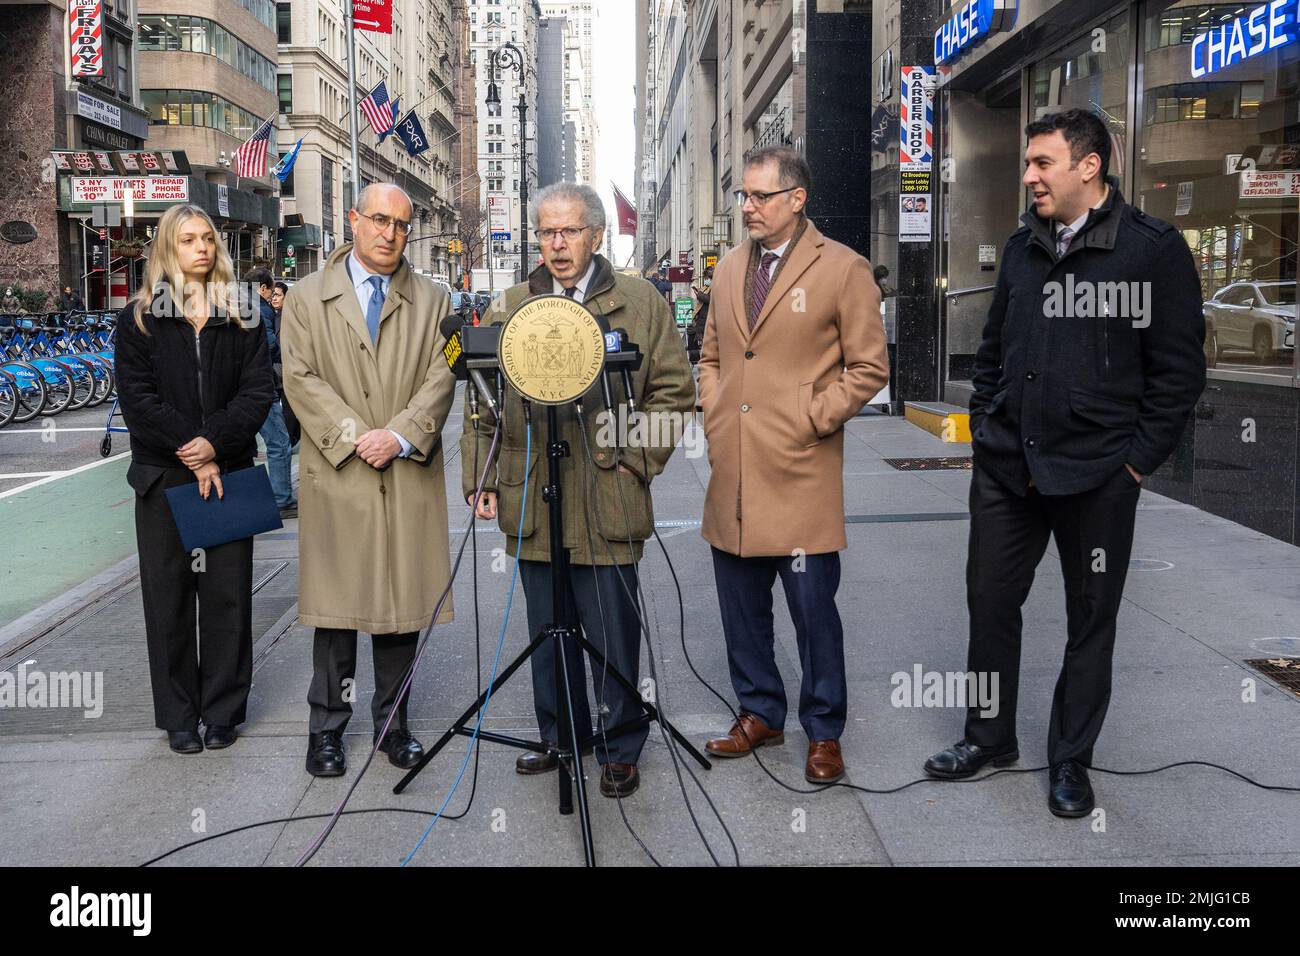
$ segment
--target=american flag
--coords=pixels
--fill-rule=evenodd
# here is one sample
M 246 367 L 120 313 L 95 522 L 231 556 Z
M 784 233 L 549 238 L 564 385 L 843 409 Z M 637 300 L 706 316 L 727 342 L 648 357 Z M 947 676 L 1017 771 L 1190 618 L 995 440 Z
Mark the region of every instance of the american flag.
M 270 132 L 275 116 L 266 120 L 249 139 L 235 153 L 237 176 L 251 178 L 261 177 L 267 175 L 267 154 Z
M 393 111 L 389 105 L 389 99 L 385 81 L 381 80 L 365 99 L 360 101 L 359 107 L 366 117 L 371 127 L 377 135 L 384 135 L 393 129 L 394 121 Z

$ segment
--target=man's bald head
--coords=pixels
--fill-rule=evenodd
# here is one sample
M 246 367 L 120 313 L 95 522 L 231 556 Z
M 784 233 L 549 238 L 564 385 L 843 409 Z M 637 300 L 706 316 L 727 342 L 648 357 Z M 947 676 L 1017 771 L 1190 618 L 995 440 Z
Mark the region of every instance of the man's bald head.
M 354 209 L 363 214 L 371 214 L 373 206 L 392 198 L 388 195 L 388 191 L 392 191 L 398 195 L 406 202 L 407 214 L 400 217 L 409 221 L 413 212 L 413 202 L 404 189 L 394 183 L 373 183 L 363 188 L 359 194 Z

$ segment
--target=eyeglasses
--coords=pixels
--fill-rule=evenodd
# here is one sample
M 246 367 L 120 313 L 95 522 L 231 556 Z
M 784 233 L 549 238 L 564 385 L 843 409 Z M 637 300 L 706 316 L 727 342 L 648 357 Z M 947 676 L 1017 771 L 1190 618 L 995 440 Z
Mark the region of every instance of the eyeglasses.
M 566 242 L 571 242 L 577 239 L 582 232 L 591 227 L 586 226 L 582 227 L 566 227 L 559 229 L 548 228 L 536 230 L 536 235 L 539 240 L 544 243 L 550 242 L 558 235 L 562 236 Z
M 747 199 L 752 199 L 756 206 L 760 207 L 764 205 L 773 197 L 781 194 L 790 192 L 801 187 L 796 186 L 772 192 L 754 192 L 750 193 L 743 190 L 735 190 L 734 195 L 737 205 L 743 207 Z
M 413 228 L 412 223 L 382 214 L 363 214 L 358 212 L 359 216 L 371 220 L 375 227 L 382 233 L 387 232 L 390 226 L 396 226 L 397 232 L 404 236 L 409 235 Z

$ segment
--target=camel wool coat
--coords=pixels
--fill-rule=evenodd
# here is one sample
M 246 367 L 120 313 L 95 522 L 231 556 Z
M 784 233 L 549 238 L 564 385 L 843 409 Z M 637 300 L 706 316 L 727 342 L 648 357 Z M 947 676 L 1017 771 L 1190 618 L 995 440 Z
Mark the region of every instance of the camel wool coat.
M 715 270 L 710 312 L 699 364 L 699 390 L 711 469 L 701 533 L 713 547 L 740 557 L 791 556 L 798 548 L 808 555 L 836 551 L 846 548 L 843 482 L 843 427 L 889 380 L 879 291 L 869 262 L 847 246 L 824 237 L 810 220 L 800 239 L 790 246 L 751 333 L 745 310 L 745 278 L 753 241 L 746 239 L 720 261 Z
M 294 285 L 285 297 L 281 324 L 285 394 L 301 424 L 299 553 L 300 571 L 299 618 L 303 624 L 384 634 L 418 631 L 428 624 L 451 572 L 441 433 L 454 397 L 455 381 L 443 357 L 439 323 L 450 311 L 449 296 L 429 279 L 416 275 L 404 258 L 394 273 L 381 315 L 377 342 L 373 343 L 346 267 L 350 244 L 339 247 L 320 270 Z M 391 428 L 414 446 L 409 459 L 395 458 L 384 471 L 377 471 L 355 455 L 355 441 L 372 428 Z M 437 623 L 453 619 L 449 595 Z

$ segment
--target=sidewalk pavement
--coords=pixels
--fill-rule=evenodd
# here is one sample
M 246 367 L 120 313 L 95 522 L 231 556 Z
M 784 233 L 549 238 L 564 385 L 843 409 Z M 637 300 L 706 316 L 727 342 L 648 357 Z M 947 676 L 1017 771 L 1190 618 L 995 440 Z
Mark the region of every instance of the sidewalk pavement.
M 133 865 L 197 839 L 258 821 L 331 811 L 359 774 L 370 742 L 369 697 L 373 685 L 366 639 L 360 640 L 358 699 L 346 739 L 349 773 L 343 778 L 316 780 L 304 772 L 311 631 L 296 623 L 297 521 L 257 540 L 254 575 L 255 672 L 248 721 L 233 748 L 195 756 L 174 756 L 153 726 L 139 591 L 126 561 L 116 580 L 102 579 L 76 593 L 76 608 L 45 634 L 37 626 L 0 647 L 0 668 L 104 672 L 102 717 L 66 709 L 0 709 L 0 865 Z M 1003 773 L 990 781 L 926 782 L 890 794 L 867 794 L 840 787 L 816 794 L 782 789 L 749 757 L 694 772 L 734 840 L 735 852 L 694 781 L 683 777 L 693 812 L 719 861 L 744 864 L 1300 864 L 1300 794 L 1262 791 L 1216 768 L 1180 767 L 1144 777 L 1092 774 L 1102 815 L 1066 822 L 1046 811 L 1046 772 Z M 1138 514 L 1132 566 L 1119 622 L 1112 703 L 1095 759 L 1098 766 L 1131 772 L 1191 759 L 1218 762 L 1265 783 L 1300 786 L 1300 699 L 1243 663 L 1246 659 L 1300 657 L 1300 550 L 1225 520 L 1144 491 Z M 968 471 L 897 471 L 883 460 L 968 455 L 898 418 L 861 417 L 846 425 L 848 548 L 840 593 L 851 704 L 843 745 L 850 783 L 880 791 L 922 778 L 921 763 L 930 753 L 960 738 L 963 714 L 958 708 L 906 708 L 892 705 L 893 674 L 966 669 L 964 588 Z M 440 821 L 414 860 L 415 865 L 575 865 L 583 859 L 576 817 L 556 813 L 556 776 L 523 777 L 513 771 L 515 750 L 482 744 L 477 790 L 467 817 Z M 697 528 L 708 477 L 707 457 L 687 458 L 681 448 L 654 487 L 660 531 L 682 589 L 690 659 L 703 677 L 732 701 L 708 548 Z M 695 743 L 730 726 L 725 707 L 692 676 L 683 655 L 676 590 L 662 551 L 652 543 L 642 566 L 660 698 L 668 717 Z M 1025 610 L 1019 733 L 1023 768 L 1043 767 L 1049 704 L 1066 639 L 1062 579 L 1054 550 L 1046 556 Z M 468 552 L 455 590 L 457 621 L 436 630 L 413 687 L 412 728 L 427 747 L 475 697 L 475 628 Z M 654 727 L 641 761 L 642 788 L 621 803 L 631 827 L 662 864 L 711 864 L 686 807 L 669 752 Z M 379 812 L 344 817 L 314 862 L 328 865 L 397 865 L 416 843 L 429 817 Z M 271 825 L 214 840 L 170 856 L 164 865 L 290 865 L 318 833 L 320 820 Z M 468 740 L 454 739 L 403 796 L 393 796 L 401 772 L 380 758 L 365 775 L 348 807 L 434 810 L 442 804 L 464 760 Z M 759 751 L 771 771 L 798 791 L 811 789 L 802 781 L 806 741 L 795 716 L 799 671 L 795 641 L 778 588 L 777 657 L 791 698 L 786 744 Z M 481 670 L 486 679 L 504 615 L 511 563 L 495 559 L 505 539 L 495 529 L 478 534 Z M 649 862 L 622 822 L 616 802 L 598 795 L 596 768 L 586 763 L 598 863 L 641 865 Z M 484 728 L 535 735 L 529 680 L 523 672 L 493 697 Z M 508 662 L 527 643 L 522 593 L 517 593 L 501 659 Z M 466 509 L 459 499 L 459 461 L 447 465 L 454 549 Z M 471 793 L 472 763 L 446 813 L 459 814 Z

